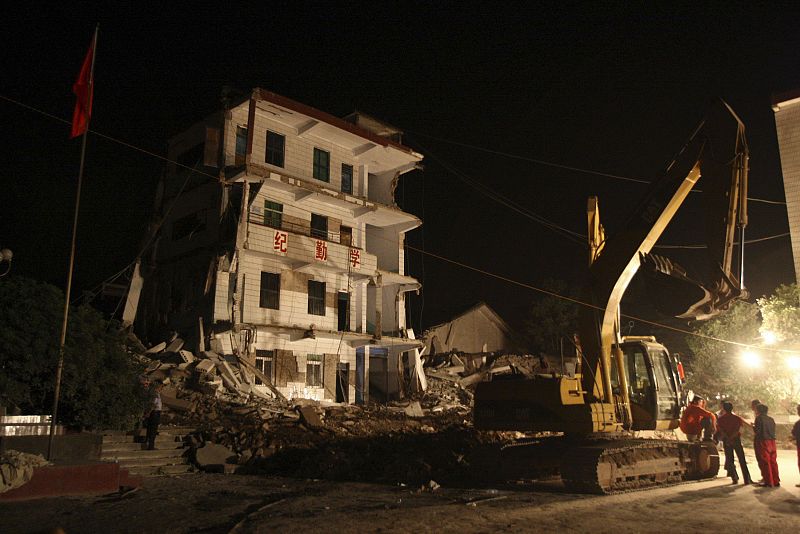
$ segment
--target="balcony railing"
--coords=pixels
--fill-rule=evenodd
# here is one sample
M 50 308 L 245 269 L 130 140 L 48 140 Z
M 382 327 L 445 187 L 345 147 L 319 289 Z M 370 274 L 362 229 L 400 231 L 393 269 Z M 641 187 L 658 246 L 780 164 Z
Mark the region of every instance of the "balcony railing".
M 262 226 L 272 228 L 306 236 L 316 239 L 321 239 L 329 242 L 338 243 L 353 248 L 361 248 L 352 245 L 352 236 L 338 232 L 323 231 L 294 223 L 281 220 L 279 225 L 274 217 L 270 218 L 258 213 L 250 212 L 248 222 Z

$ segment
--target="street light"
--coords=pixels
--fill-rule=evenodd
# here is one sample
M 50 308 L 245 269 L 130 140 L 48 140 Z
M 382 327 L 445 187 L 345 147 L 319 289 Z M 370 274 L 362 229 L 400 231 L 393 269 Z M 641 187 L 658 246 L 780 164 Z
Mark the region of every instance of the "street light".
M 759 368 L 762 364 L 762 360 L 761 355 L 756 352 L 752 351 L 743 351 L 740 356 L 742 364 L 746 367 L 753 369 Z

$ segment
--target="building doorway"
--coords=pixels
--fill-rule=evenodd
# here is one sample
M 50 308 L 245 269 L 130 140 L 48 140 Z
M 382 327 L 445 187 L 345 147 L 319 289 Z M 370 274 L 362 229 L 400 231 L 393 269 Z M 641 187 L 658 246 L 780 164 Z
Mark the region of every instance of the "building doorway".
M 337 366 L 336 393 L 336 402 L 341 403 L 349 403 L 349 363 L 345 363 L 339 362 Z
M 350 321 L 349 314 L 350 308 L 349 304 L 350 296 L 348 292 L 338 292 L 337 305 L 338 331 L 344 332 L 350 330 Z

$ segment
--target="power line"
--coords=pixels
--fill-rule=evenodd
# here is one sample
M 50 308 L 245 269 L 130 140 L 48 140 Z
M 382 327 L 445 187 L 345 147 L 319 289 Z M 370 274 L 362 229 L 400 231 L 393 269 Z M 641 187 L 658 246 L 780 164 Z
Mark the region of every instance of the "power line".
M 649 185 L 653 182 L 647 180 L 598 171 L 579 167 L 571 166 L 503 151 L 496 150 L 471 144 L 435 136 L 415 131 L 405 130 L 406 132 L 427 137 L 433 140 L 496 155 L 560 169 L 581 173 L 595 175 L 622 181 Z M 758 198 L 752 197 L 748 197 L 748 201 L 757 202 L 768 204 L 786 206 L 786 202 Z M 691 193 L 702 193 L 700 189 L 693 189 Z
M 408 249 L 472 271 L 563 300 L 604 312 L 605 308 L 588 303 L 500 275 L 406 244 Z M 786 350 L 760 347 L 754 345 L 728 340 L 675 327 L 627 314 L 621 314 L 622 317 L 687 335 L 724 343 L 745 348 L 754 348 L 779 352 L 791 352 Z M 126 147 L 187 169 L 191 171 L 184 183 L 184 187 L 193 173 L 207 176 L 219 181 L 219 177 L 176 162 L 160 155 L 107 135 L 89 129 L 93 134 L 120 144 Z M 512 202 L 492 192 L 493 199 L 533 219 L 541 219 L 540 223 L 568 234 L 572 237 L 581 235 L 563 228 L 535 214 L 527 213 Z M 35 112 L 49 117 L 66 124 L 71 122 L 10 98 L 0 95 L 0 98 Z M 114 279 L 130 268 L 135 261 L 108 279 Z M 460 176 L 472 186 L 475 182 L 465 175 Z M 772 236 L 751 241 L 756 242 L 783 236 Z M 173 204 L 183 191 L 183 187 L 173 200 Z M 486 187 L 479 184 L 475 187 L 480 190 Z M 313 212 L 297 207 L 301 211 Z M 459 175 L 458 171 L 450 171 Z M 149 247 L 149 241 L 144 248 Z M 156 229 L 160 228 L 162 221 Z

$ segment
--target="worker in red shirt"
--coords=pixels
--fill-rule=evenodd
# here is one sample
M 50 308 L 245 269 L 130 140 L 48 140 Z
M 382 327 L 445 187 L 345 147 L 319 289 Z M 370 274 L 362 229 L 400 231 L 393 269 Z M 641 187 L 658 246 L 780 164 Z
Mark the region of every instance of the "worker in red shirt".
M 732 479 L 733 484 L 737 484 L 739 479 L 734 461 L 734 451 L 738 459 L 744 480 L 744 484 L 751 484 L 752 482 L 741 441 L 741 428 L 749 423 L 733 412 L 733 405 L 729 402 L 723 402 L 722 406 L 724 413 L 717 419 L 717 432 L 715 437 L 722 440 L 725 456 L 725 468 L 729 477 Z
M 705 402 L 704 398 L 698 395 L 694 395 L 689 405 L 685 408 L 680 421 L 680 429 L 686 434 L 688 441 L 698 441 L 702 435 L 703 441 L 711 441 L 715 431 L 716 416 L 713 413 L 705 409 L 701 404 Z

